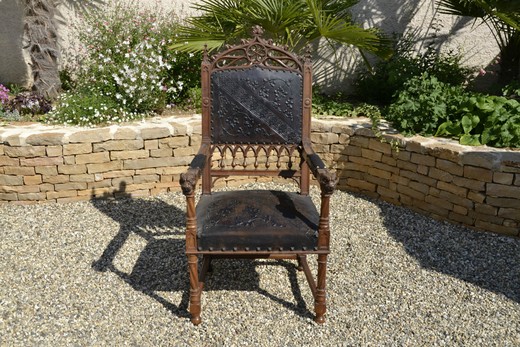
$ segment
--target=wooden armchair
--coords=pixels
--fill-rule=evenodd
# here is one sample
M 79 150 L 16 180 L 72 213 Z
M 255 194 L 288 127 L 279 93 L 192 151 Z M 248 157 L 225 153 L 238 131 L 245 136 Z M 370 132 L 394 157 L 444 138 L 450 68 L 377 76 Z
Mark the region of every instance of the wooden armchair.
M 261 27 L 254 27 L 252 39 L 231 47 L 210 59 L 205 51 L 202 66 L 202 144 L 187 172 L 181 175 L 180 183 L 187 200 L 186 248 L 190 279 L 190 310 L 192 324 L 200 325 L 201 297 L 205 276 L 212 258 L 258 258 L 297 259 L 300 270 L 304 271 L 315 300 L 315 322 L 324 323 L 326 263 L 329 252 L 329 201 L 337 181 L 334 173 L 329 172 L 320 158 L 312 149 L 310 139 L 312 66 L 309 55 L 301 58 L 263 39 Z M 215 180 L 234 175 L 280 177 L 294 179 L 299 185 L 299 193 L 262 190 L 246 190 L 211 192 Z M 310 172 L 314 175 L 321 188 L 321 204 L 319 213 L 309 196 Z M 318 254 L 317 282 L 311 273 L 306 258 L 308 254 Z M 195 191 L 201 178 L 202 194 L 196 206 Z M 200 272 L 198 266 L 199 256 L 203 260 Z

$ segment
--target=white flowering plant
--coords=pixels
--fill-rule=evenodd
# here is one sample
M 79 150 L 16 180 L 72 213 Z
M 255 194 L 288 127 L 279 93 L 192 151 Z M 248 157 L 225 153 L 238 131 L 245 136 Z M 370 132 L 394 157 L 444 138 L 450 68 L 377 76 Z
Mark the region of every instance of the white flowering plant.
M 86 13 L 81 27 L 74 27 L 82 47 L 79 53 L 79 63 L 73 71 L 68 72 L 66 76 L 75 76 L 74 88 L 59 99 L 54 109 L 47 117 L 47 121 L 83 125 L 90 125 L 121 122 L 153 114 L 161 113 L 164 109 L 183 102 L 188 96 L 188 90 L 200 84 L 200 55 L 173 51 L 169 47 L 173 44 L 180 18 L 172 12 L 140 8 L 137 2 L 116 2 L 107 8 Z

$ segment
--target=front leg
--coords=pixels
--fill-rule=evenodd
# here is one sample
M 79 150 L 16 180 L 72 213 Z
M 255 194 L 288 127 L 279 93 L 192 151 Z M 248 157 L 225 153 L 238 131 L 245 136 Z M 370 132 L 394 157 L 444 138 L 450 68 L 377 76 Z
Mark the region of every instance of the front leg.
M 201 323 L 201 319 L 200 315 L 201 311 L 201 293 L 202 289 L 199 281 L 198 270 L 198 259 L 197 255 L 188 255 L 188 263 L 190 279 L 190 304 L 189 308 L 191 316 L 191 321 L 194 325 L 198 325 Z
M 317 285 L 315 299 L 315 314 L 316 312 L 315 322 L 319 324 L 324 324 L 325 320 L 324 316 L 326 311 L 326 274 L 327 254 L 319 254 L 318 257 L 318 272 Z

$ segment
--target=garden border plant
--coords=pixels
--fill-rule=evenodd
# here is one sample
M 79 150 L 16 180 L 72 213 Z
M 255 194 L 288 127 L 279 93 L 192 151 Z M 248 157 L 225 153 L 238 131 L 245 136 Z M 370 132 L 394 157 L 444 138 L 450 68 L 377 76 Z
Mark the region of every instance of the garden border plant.
M 93 10 L 83 14 L 83 22 L 73 28 L 83 48 L 79 50 L 78 60 L 82 63 L 69 66 L 67 70 L 62 72 L 63 84 L 72 88 L 59 96 L 55 108 L 45 118 L 46 122 L 91 126 L 97 124 L 108 124 L 126 121 L 159 113 L 166 108 L 182 103 L 189 98 L 190 89 L 199 87 L 200 81 L 200 55 L 176 51 L 169 49 L 182 19 L 177 16 L 174 11 L 154 11 L 138 5 L 137 1 L 127 2 L 114 0 L 107 9 Z

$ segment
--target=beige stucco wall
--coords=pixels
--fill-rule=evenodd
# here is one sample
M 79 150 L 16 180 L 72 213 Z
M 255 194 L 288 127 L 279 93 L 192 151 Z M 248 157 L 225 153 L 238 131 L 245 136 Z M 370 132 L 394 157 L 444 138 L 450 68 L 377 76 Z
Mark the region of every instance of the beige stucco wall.
M 476 69 L 485 68 L 492 64 L 498 54 L 499 50 L 492 33 L 487 26 L 480 21 L 475 22 L 472 18 L 453 16 L 439 13 L 437 4 L 435 0 L 362 0 L 352 8 L 353 16 L 356 23 L 362 23 L 365 28 L 375 27 L 379 28 L 388 35 L 397 34 L 411 35 L 414 39 L 416 50 L 423 52 L 431 43 L 435 49 L 443 52 L 460 52 L 463 57 L 463 64 Z M 317 69 L 316 75 L 322 84 L 334 90 L 348 88 L 357 75 L 351 73 L 364 66 L 356 49 L 350 48 L 336 50 L 328 55 L 322 54 L 325 58 L 322 65 Z M 490 73 L 485 79 L 492 77 Z
M 487 65 L 498 53 L 498 48 L 492 34 L 486 25 L 481 25 L 481 21 L 475 22 L 471 17 L 462 17 L 443 14 L 438 11 L 437 1 L 433 0 L 364 0 L 354 7 L 355 21 L 362 22 L 367 27 L 378 27 L 387 33 L 415 33 L 417 49 L 424 50 L 430 42 L 441 51 L 460 50 L 464 57 L 464 61 L 467 65 L 482 67 Z
M 28 86 L 33 81 L 29 67 L 29 60 L 22 48 L 24 36 L 23 9 L 22 1 L 16 0 L 0 0 L 0 84 L 15 83 L 24 86 Z

